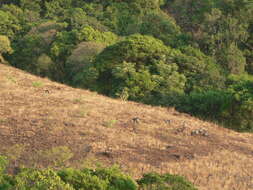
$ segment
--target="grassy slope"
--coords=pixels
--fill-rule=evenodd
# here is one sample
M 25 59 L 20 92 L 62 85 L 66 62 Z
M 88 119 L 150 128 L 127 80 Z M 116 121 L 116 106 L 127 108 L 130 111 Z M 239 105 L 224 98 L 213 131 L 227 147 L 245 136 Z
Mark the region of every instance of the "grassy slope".
M 224 190 L 238 189 L 243 190 L 253 189 L 253 134 L 242 134 L 223 128 L 211 123 L 205 122 L 173 110 L 159 107 L 153 107 L 132 102 L 126 102 L 112 99 L 84 90 L 76 89 L 28 74 L 17 69 L 0 64 L 0 153 L 12 155 L 13 164 L 42 167 L 47 166 L 50 161 L 38 155 L 38 151 L 51 149 L 53 147 L 68 146 L 75 155 L 69 162 L 72 166 L 80 165 L 83 161 L 90 162 L 95 160 L 107 164 L 117 163 L 125 170 L 135 177 L 139 177 L 143 173 L 151 171 L 176 173 L 185 176 L 201 189 Z M 191 132 L 202 127 L 208 131 L 209 136 L 192 136 Z M 140 118 L 140 123 L 134 123 L 132 119 L 136 117 Z

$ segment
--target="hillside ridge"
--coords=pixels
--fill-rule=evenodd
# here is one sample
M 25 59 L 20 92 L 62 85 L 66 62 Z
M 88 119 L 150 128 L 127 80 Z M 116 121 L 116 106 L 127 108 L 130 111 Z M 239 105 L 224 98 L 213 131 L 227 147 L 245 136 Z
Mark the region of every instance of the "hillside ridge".
M 0 64 L 0 154 L 7 155 L 12 155 L 12 162 L 16 165 L 21 165 L 41 167 L 48 167 L 53 162 L 49 158 L 43 157 L 41 153 L 56 147 L 64 147 L 71 151 L 71 157 L 65 161 L 65 165 L 78 167 L 84 163 L 91 162 L 100 162 L 106 165 L 117 164 L 125 171 L 129 172 L 132 176 L 137 177 L 146 172 L 155 171 L 163 173 L 168 172 L 183 175 L 201 189 L 241 189 L 248 189 L 253 188 L 253 134 L 236 132 L 205 121 L 200 120 L 183 113 L 178 112 L 171 108 L 154 107 L 137 103 L 108 98 L 86 90 L 77 89 L 32 75 L 12 67 Z

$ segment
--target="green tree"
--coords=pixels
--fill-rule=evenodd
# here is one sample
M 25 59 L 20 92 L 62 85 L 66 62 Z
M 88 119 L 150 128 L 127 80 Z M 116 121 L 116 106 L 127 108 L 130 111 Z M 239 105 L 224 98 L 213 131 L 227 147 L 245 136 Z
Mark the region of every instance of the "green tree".
M 177 47 L 183 44 L 178 40 L 181 33 L 179 26 L 178 26 L 173 18 L 162 12 L 151 12 L 144 17 L 140 26 L 140 33 L 146 35 L 151 35 L 161 40 L 167 45 L 174 47 Z
M 16 33 L 20 30 L 20 26 L 18 22 L 17 18 L 14 17 L 11 13 L 0 10 L 0 35 L 5 35 L 9 37 L 9 38 L 13 38 L 15 34 Z
M 160 100 L 175 93 L 183 93 L 185 82 L 186 81 L 185 77 L 177 72 L 178 67 L 170 59 L 172 50 L 164 45 L 160 40 L 147 36 L 137 35 L 133 35 L 113 45 L 108 47 L 96 57 L 94 64 L 90 64 L 90 66 L 83 71 L 83 86 L 93 89 L 105 94 L 115 97 L 121 97 L 122 94 L 126 93 L 129 99 L 146 102 L 154 101 L 155 97 Z
M 226 72 L 227 71 L 232 74 L 243 74 L 245 70 L 246 63 L 246 59 L 244 56 L 242 51 L 233 43 L 234 44 L 229 45 L 229 47 L 227 48 L 223 48 L 219 53 L 218 62 L 226 68 Z
M 186 92 L 189 92 L 195 90 L 200 90 L 216 88 L 220 88 L 224 87 L 225 78 L 222 74 L 221 69 L 216 63 L 214 59 L 206 55 L 198 49 L 191 46 L 186 46 L 179 49 L 182 51 L 175 50 L 174 53 L 174 57 L 173 55 L 175 62 L 179 67 L 179 71 L 184 74 L 187 78 L 186 88 Z
M 45 13 L 45 17 L 51 19 L 61 19 L 61 17 L 65 17 L 65 16 L 67 13 L 68 9 L 70 9 L 71 8 L 72 0 L 55 0 L 53 1 L 49 1 L 45 2 L 45 6 L 46 10 Z
M 230 127 L 236 130 L 240 131 L 244 131 L 253 132 L 253 121 L 252 117 L 253 113 L 253 77 L 249 75 L 240 75 L 242 76 L 231 75 L 228 79 L 228 91 L 233 97 L 233 105 L 232 109 L 227 111 L 227 117 L 229 117 L 229 120 L 226 120 L 226 124 Z

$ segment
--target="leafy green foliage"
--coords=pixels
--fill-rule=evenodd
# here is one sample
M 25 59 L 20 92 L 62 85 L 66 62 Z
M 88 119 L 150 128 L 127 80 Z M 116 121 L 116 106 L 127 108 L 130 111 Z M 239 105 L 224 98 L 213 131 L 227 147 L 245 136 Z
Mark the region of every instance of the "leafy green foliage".
M 160 12 L 151 12 L 143 18 L 143 20 L 140 26 L 140 33 L 147 35 L 151 35 L 161 40 L 167 45 L 174 47 L 177 47 L 183 45 L 179 40 L 181 33 L 179 26 L 177 25 L 176 24 L 173 18 L 168 16 L 167 14 Z
M 201 92 L 193 92 L 188 95 L 183 96 L 177 105 L 177 109 L 191 114 L 197 116 L 199 116 L 206 119 L 210 119 L 222 122 L 224 124 L 228 127 L 238 131 L 242 131 L 253 132 L 253 122 L 252 118 L 253 110 L 253 80 L 252 76 L 244 75 L 240 76 L 232 75 L 227 79 L 227 89 L 222 91 L 212 90 Z
M 116 166 L 109 168 L 97 168 L 94 173 L 94 175 L 98 176 L 101 179 L 109 182 L 108 188 L 106 189 L 111 190 L 137 190 L 137 185 L 135 181 L 129 176 L 125 174 L 122 173 Z
M 9 37 L 9 38 L 13 38 L 15 34 L 16 33 L 20 30 L 20 26 L 16 17 L 11 14 L 11 13 L 0 10 L 0 35 L 5 35 Z
M 10 41 L 7 36 L 4 36 L 0 35 L 0 55 L 3 53 L 11 53 L 12 51 L 12 50 L 11 46 Z
M 55 19 L 59 18 L 60 17 L 64 17 L 65 13 L 66 15 L 67 10 L 71 8 L 71 6 L 72 0 L 53 0 L 55 1 L 51 1 L 45 2 L 45 9 L 46 7 L 45 16 L 46 18 Z
M 234 74 L 243 74 L 245 70 L 246 60 L 246 59 L 243 54 L 240 50 L 235 44 L 231 44 L 227 49 L 223 49 L 220 53 L 222 55 L 219 55 L 219 60 L 223 66 L 225 66 L 229 73 Z
M 67 190 L 75 190 L 68 184 L 64 183 L 61 179 L 57 174 L 57 173 L 50 169 L 45 170 L 25 169 L 24 169 L 16 176 L 15 177 L 15 188 L 17 189 L 24 190 L 28 189 L 35 190 L 62 189 Z
M 147 173 L 149 174 L 144 174 L 143 178 L 137 181 L 140 186 L 140 189 L 147 190 L 145 189 L 152 190 L 197 190 L 193 185 L 184 178 L 180 176 L 167 174 L 161 175 L 160 175 L 156 173 Z
M 12 65 L 14 65 L 22 69 L 29 71 L 33 73 L 38 74 L 39 70 L 38 72 L 37 61 L 38 57 L 45 52 L 46 47 L 47 47 L 43 39 L 40 35 L 27 35 L 14 44 L 14 48 L 15 50 L 12 57 L 11 57 L 10 61 L 16 63 Z
M 92 41 L 97 42 L 104 43 L 109 45 L 115 43 L 117 41 L 117 37 L 114 33 L 110 32 L 101 32 L 92 28 L 93 27 L 88 26 L 83 28 L 82 28 L 78 35 L 78 39 L 81 41 Z
M 162 42 L 151 37 L 139 35 L 133 35 L 124 40 L 106 48 L 103 52 L 98 55 L 94 63 L 83 73 L 84 79 L 83 84 L 92 89 L 96 89 L 105 94 L 116 97 L 120 97 L 123 92 L 128 94 L 129 99 L 147 102 L 151 102 L 156 93 L 160 97 L 165 97 L 173 94 L 182 93 L 184 88 L 185 81 L 185 77 L 177 72 L 178 67 L 169 60 L 171 50 L 162 43 Z M 89 77 L 91 71 L 97 72 L 93 76 Z
M 233 102 L 232 109 L 227 112 L 228 116 L 230 120 L 226 122 L 229 126 L 234 129 L 240 131 L 244 131 L 253 132 L 253 116 L 252 118 L 253 112 L 253 77 L 251 76 L 245 75 L 239 76 L 233 75 L 229 77 L 228 82 L 228 92 L 232 94 L 233 98 Z
M 5 170 L 8 163 L 7 159 L 5 157 L 1 156 L 0 157 L 0 175 L 1 173 L 2 175 Z
M 96 176 L 92 174 L 92 171 L 88 170 L 84 170 L 80 171 L 71 169 L 66 169 L 59 172 L 59 175 L 64 182 L 70 184 L 74 187 L 74 189 L 93 190 L 106 190 L 107 185 L 108 187 L 108 182 L 100 179 Z
M 64 182 L 71 184 L 75 189 L 92 190 L 90 189 L 99 190 L 136 190 L 137 188 L 137 184 L 128 176 L 121 173 L 117 168 L 114 167 L 106 169 L 104 168 L 99 168 L 94 171 L 92 170 L 86 169 L 80 170 L 66 169 L 59 172 L 59 176 L 61 177 Z
M 195 90 L 218 88 L 224 87 L 225 77 L 222 76 L 221 69 L 215 62 L 211 57 L 207 56 L 204 54 L 198 49 L 194 48 L 190 46 L 186 46 L 179 49 L 182 51 L 175 51 L 175 61 L 179 67 L 180 72 L 181 72 L 187 77 L 186 92 L 189 92 Z
M 103 51 L 103 50 L 106 46 L 106 44 L 97 42 L 93 42 L 91 41 L 89 42 L 83 42 L 77 45 L 77 46 L 72 52 L 71 56 L 68 57 L 66 66 L 67 74 L 68 81 L 73 85 L 76 86 L 80 86 L 82 83 L 82 70 L 83 70 L 89 66 L 94 60 L 97 55 Z
M 0 189 L 3 190 L 7 190 L 11 188 L 12 187 L 12 183 L 13 181 L 10 176 L 6 175 L 5 172 L 8 162 L 8 161 L 5 157 L 1 156 L 0 157 Z
M 209 91 L 199 92 L 192 92 L 188 95 L 182 96 L 180 102 L 177 106 L 177 109 L 181 111 L 189 113 L 195 116 L 200 116 L 201 118 L 208 119 L 221 119 L 221 118 L 225 112 L 231 108 L 233 99 L 232 95 L 230 93 L 223 91 L 207 90 Z
M 29 189 L 34 190 L 77 190 L 81 189 L 84 190 L 135 190 L 139 189 L 162 190 L 197 190 L 193 185 L 182 177 L 176 175 L 172 175 L 168 174 L 161 175 L 154 173 L 144 174 L 143 178 L 139 180 L 135 181 L 128 175 L 121 172 L 118 167 L 114 166 L 108 168 L 98 167 L 95 169 L 89 169 L 87 168 L 79 170 L 70 168 L 66 168 L 59 171 L 57 171 L 50 169 L 43 169 L 43 170 L 27 168 L 19 168 L 18 172 L 12 175 L 8 175 L 4 173 L 8 162 L 5 157 L 0 156 L 0 188 L 4 190 L 10 190 L 14 189 L 25 190 Z

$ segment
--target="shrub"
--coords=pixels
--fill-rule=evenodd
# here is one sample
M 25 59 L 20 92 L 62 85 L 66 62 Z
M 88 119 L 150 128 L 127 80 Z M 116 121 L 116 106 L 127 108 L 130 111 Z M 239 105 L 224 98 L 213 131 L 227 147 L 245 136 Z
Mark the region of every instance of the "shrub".
M 75 189 L 92 190 L 137 190 L 137 185 L 135 181 L 130 177 L 120 172 L 118 168 L 113 167 L 111 168 L 97 168 L 96 170 L 84 169 L 83 170 L 65 169 L 63 170 L 58 173 L 62 180 L 67 183 L 71 184 Z
M 147 190 L 196 190 L 198 189 L 194 187 L 193 184 L 188 181 L 183 177 L 175 175 L 168 174 L 160 175 L 156 173 L 147 173 L 149 174 L 144 174 L 143 178 L 137 181 L 140 186 L 140 189 Z
M 75 188 L 73 189 L 92 190 L 107 190 L 108 182 L 108 181 L 103 180 L 96 176 L 91 173 L 93 172 L 87 169 L 81 171 L 79 170 L 69 169 L 65 169 L 63 170 L 58 172 L 59 175 L 64 182 L 69 184 L 73 186 Z
M 206 119 L 223 120 L 222 116 L 231 108 L 232 104 L 233 98 L 231 94 L 225 91 L 209 90 L 208 91 L 192 92 L 190 94 L 182 96 L 179 102 L 180 102 L 176 107 L 178 110 L 184 112 Z
M 231 128 L 238 131 L 242 131 L 253 132 L 253 121 L 252 117 L 253 113 L 253 78 L 248 75 L 243 75 L 239 76 L 235 75 L 231 75 L 227 81 L 227 89 L 223 90 L 194 91 L 187 95 L 180 97 L 178 102 L 176 106 L 178 110 L 192 114 L 192 115 L 207 119 L 215 120 L 220 122 L 225 125 L 225 127 Z
M 15 189 L 24 190 L 30 189 L 31 190 L 75 190 L 68 184 L 64 183 L 61 179 L 57 174 L 57 173 L 50 169 L 45 170 L 25 169 L 19 173 L 15 178 Z
M 98 176 L 99 178 L 109 182 L 108 186 L 108 190 L 137 190 L 137 185 L 135 181 L 129 176 L 120 172 L 119 168 L 115 167 L 110 167 L 112 168 L 98 168 L 94 171 L 94 175 Z
M 231 75 L 228 79 L 228 91 L 233 97 L 233 102 L 232 109 L 227 112 L 229 118 L 226 122 L 227 125 L 232 128 L 239 131 L 244 131 L 253 132 L 253 116 L 252 118 L 253 112 L 253 77 L 248 75 L 240 75 L 242 76 Z

